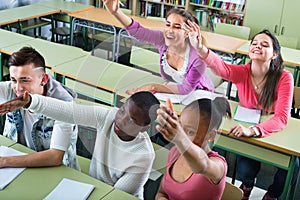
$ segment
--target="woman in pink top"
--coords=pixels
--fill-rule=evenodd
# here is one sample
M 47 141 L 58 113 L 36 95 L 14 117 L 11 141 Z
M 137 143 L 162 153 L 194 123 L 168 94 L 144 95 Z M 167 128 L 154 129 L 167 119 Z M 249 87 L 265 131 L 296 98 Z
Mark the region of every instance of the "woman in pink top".
M 215 90 L 213 83 L 206 72 L 206 66 L 200 58 L 199 58 L 197 53 L 188 40 L 188 36 L 182 28 L 182 24 L 186 23 L 189 20 L 197 21 L 190 12 L 181 8 L 174 8 L 167 12 L 166 17 L 166 21 L 163 31 L 159 30 L 152 30 L 144 27 L 129 16 L 125 15 L 119 8 L 119 0 L 104 0 L 107 9 L 126 29 L 129 35 L 141 42 L 152 44 L 158 49 L 160 56 L 160 73 L 163 79 L 167 82 L 173 82 L 177 84 L 163 84 L 153 83 L 142 86 L 138 88 L 134 88 L 127 91 L 128 95 L 140 91 L 159 92 L 164 93 L 187 94 L 196 89 L 201 89 L 211 91 Z
M 221 199 L 225 186 L 225 181 L 227 170 L 227 164 L 225 159 L 216 152 L 213 152 L 210 147 L 210 143 L 214 140 L 218 129 L 222 121 L 222 116 L 227 116 L 231 117 L 230 107 L 228 101 L 222 97 L 218 97 L 214 100 L 206 99 L 200 99 L 193 102 L 184 108 L 179 119 L 170 109 L 163 105 L 158 111 L 158 121 L 157 130 L 161 132 L 165 139 L 175 144 L 171 149 L 168 158 L 167 170 L 162 182 L 161 186 L 156 196 L 156 200 L 171 199 L 191 200 L 198 199 L 217 200 Z
M 240 124 L 235 125 L 228 131 L 238 137 L 244 136 L 247 137 L 264 137 L 269 135 L 284 128 L 287 124 L 291 109 L 293 93 L 293 75 L 284 69 L 283 60 L 281 55 L 279 42 L 275 36 L 266 29 L 255 35 L 251 42 L 248 53 L 251 60 L 248 64 L 237 65 L 233 64 L 227 64 L 217 55 L 203 45 L 200 37 L 201 33 L 198 25 L 190 21 L 184 28 L 189 33 L 189 37 L 193 47 L 197 50 L 200 57 L 213 71 L 217 75 L 236 84 L 240 101 L 240 104 L 248 108 L 258 108 L 265 112 L 275 114 L 270 119 L 254 126 L 246 127 Z M 243 199 L 248 199 L 254 185 L 255 179 L 260 169 L 260 162 L 259 162 L 238 155 L 237 177 L 243 181 L 241 187 L 245 193 Z M 263 199 L 276 199 L 282 194 L 287 173 L 287 170 L 278 169 L 272 185 L 268 188 L 268 192 L 264 195 Z

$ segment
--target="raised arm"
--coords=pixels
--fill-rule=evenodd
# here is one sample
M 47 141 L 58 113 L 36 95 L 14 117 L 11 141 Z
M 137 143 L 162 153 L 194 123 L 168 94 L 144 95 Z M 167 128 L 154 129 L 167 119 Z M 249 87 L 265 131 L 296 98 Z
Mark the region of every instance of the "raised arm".
M 190 140 L 181 126 L 176 115 L 169 109 L 165 106 L 161 104 L 161 107 L 158 111 L 158 121 L 160 125 L 157 125 L 157 130 L 163 135 L 165 139 L 175 144 L 180 153 L 184 156 L 190 167 L 194 173 L 199 173 L 205 176 L 211 180 L 215 183 L 217 183 L 221 180 L 224 175 L 226 169 L 222 160 L 217 158 L 209 158 L 204 150 L 200 147 L 196 145 Z
M 119 0 L 104 0 L 105 5 L 107 10 L 126 28 L 132 24 L 132 19 L 128 16 L 123 13 L 119 7 Z

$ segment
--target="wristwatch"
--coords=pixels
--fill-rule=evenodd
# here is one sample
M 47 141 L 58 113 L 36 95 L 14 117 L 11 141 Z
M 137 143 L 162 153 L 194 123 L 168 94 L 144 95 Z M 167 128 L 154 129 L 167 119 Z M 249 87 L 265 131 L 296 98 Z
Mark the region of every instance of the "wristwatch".
M 259 137 L 260 135 L 260 133 L 257 127 L 253 126 L 248 127 L 253 130 L 255 134 L 254 137 Z

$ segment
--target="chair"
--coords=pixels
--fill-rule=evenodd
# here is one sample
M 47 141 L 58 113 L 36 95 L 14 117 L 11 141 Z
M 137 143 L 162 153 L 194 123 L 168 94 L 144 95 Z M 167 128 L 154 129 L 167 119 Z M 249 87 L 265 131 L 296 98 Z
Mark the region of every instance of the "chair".
M 66 14 L 62 13 L 58 13 L 53 15 L 53 28 L 50 29 L 51 33 L 52 31 L 52 36 L 51 41 L 59 42 L 59 36 L 61 39 L 61 41 L 66 40 L 66 43 L 68 43 L 68 37 L 70 37 L 70 26 L 69 28 L 70 21 L 70 17 Z M 78 30 L 74 30 L 73 34 L 75 35 L 80 33 L 80 30 L 76 29 Z M 58 26 L 58 22 L 62 22 L 63 24 L 64 25 L 60 27 Z
M 111 60 L 115 61 L 113 60 L 115 60 L 116 49 L 115 51 L 116 46 L 115 45 L 119 42 L 117 42 L 115 37 L 114 36 L 115 30 L 110 26 L 105 26 L 104 24 L 100 24 L 98 25 L 100 29 L 93 33 L 92 32 L 88 34 L 88 36 L 91 40 L 92 38 L 92 54 L 94 54 L 94 50 L 95 46 L 94 42 L 95 40 L 101 43 L 100 48 L 103 49 L 107 50 L 107 59 L 109 59 L 110 53 L 111 51 L 113 55 L 112 54 Z M 120 8 L 123 13 L 127 15 L 130 15 L 132 11 L 129 9 L 124 8 Z
M 243 191 L 238 187 L 226 181 L 225 189 L 224 190 L 221 200 L 241 200 L 243 195 Z
M 78 156 L 76 156 L 81 169 L 81 173 L 82 172 L 86 174 L 89 175 L 90 162 L 91 160 L 87 158 L 77 155 Z
M 131 50 L 130 59 L 130 64 L 132 64 L 138 68 L 152 73 L 160 76 L 160 65 L 159 63 L 160 57 L 159 53 L 146 49 L 136 46 L 132 46 Z
M 159 21 L 164 22 L 165 22 L 166 19 L 163 17 L 149 16 L 147 16 L 146 19 Z
M 297 48 L 298 40 L 297 38 L 284 36 L 282 35 L 278 36 L 276 36 L 278 40 L 280 45 L 283 47 L 291 48 L 295 49 Z
M 214 32 L 220 34 L 225 35 L 242 39 L 247 40 L 249 39 L 250 32 L 250 28 L 245 26 L 241 26 L 229 24 L 223 23 L 216 23 L 215 25 Z
M 293 103 L 292 107 L 291 116 L 296 118 L 300 118 L 300 87 L 295 86 L 294 88 Z

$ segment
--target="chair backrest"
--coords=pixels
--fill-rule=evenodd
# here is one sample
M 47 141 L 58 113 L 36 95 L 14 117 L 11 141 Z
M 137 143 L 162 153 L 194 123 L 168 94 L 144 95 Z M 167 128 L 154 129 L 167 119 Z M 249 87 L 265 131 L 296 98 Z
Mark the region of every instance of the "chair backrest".
M 281 36 L 276 36 L 281 46 L 284 47 L 296 49 L 298 43 L 298 39 L 293 37 L 289 37 L 280 35 Z
M 295 86 L 294 89 L 294 104 L 295 102 L 294 107 L 295 108 L 300 108 L 300 87 Z
M 120 9 L 124 14 L 129 15 L 131 14 L 132 10 L 131 9 L 121 8 Z
M 216 23 L 215 26 L 214 32 L 220 34 L 221 34 L 238 38 L 248 40 L 249 38 L 250 32 L 250 28 L 245 26 L 241 26 L 229 24 L 223 23 Z
M 206 72 L 212 81 L 213 83 L 215 88 L 217 88 L 222 82 L 222 78 L 214 74 L 213 73 L 210 68 L 207 67 L 206 70 Z
M 221 200 L 241 200 L 243 195 L 243 191 L 238 187 L 228 182 L 226 182 L 226 185 L 223 193 L 222 198 Z
M 161 17 L 151 16 L 147 16 L 146 19 L 154 20 L 162 22 L 165 22 L 165 18 Z
M 130 63 L 146 71 L 149 71 L 155 74 L 159 74 L 160 72 L 160 65 L 159 63 L 160 57 L 159 53 L 154 52 L 147 49 L 142 48 L 137 46 L 132 46 L 131 51 L 130 59 Z

